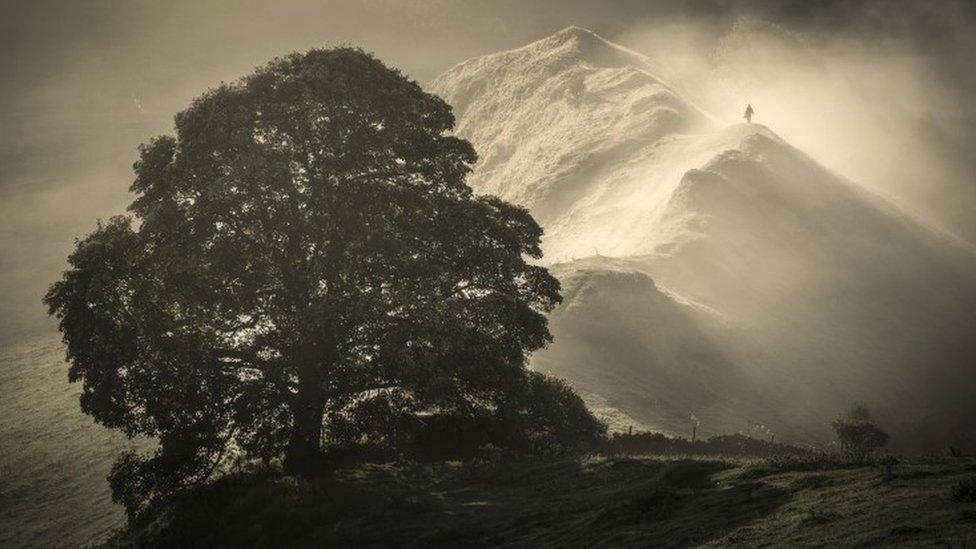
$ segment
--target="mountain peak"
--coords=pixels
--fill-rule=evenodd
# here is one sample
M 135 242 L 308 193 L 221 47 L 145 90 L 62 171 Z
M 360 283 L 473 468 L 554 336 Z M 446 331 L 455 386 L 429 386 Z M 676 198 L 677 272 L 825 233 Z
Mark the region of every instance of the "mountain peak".
M 589 30 L 578 26 L 569 26 L 547 37 L 527 45 L 519 50 L 542 53 L 549 55 L 555 53 L 565 54 L 579 59 L 597 67 L 615 68 L 620 67 L 632 67 L 643 70 L 648 70 L 650 63 L 645 56 L 616 44 Z
M 562 41 L 575 39 L 580 40 L 593 40 L 603 42 L 612 45 L 612 44 L 595 33 L 587 29 L 573 25 L 567 27 L 542 40 L 557 40 Z
M 467 60 L 444 73 L 431 84 L 431 89 L 453 106 L 457 121 L 457 132 L 477 145 L 481 158 L 469 182 L 478 192 L 493 194 L 535 209 L 533 214 L 545 224 L 603 182 L 597 171 L 613 165 L 604 159 L 626 157 L 677 135 L 690 132 L 709 122 L 703 113 L 654 76 L 645 57 L 610 42 L 588 30 L 572 26 L 520 48 Z

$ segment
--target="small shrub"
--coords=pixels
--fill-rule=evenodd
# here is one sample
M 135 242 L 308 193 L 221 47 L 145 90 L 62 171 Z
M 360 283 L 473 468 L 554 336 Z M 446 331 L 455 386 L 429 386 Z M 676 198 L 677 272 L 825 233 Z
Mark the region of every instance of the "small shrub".
M 550 375 L 537 372 L 529 372 L 528 394 L 524 395 L 523 408 L 517 416 L 507 418 L 511 425 L 509 429 L 524 441 L 528 453 L 541 456 L 552 456 L 568 453 L 594 451 L 604 446 L 607 426 L 591 413 L 581 398 L 566 381 Z
M 842 450 L 850 459 L 860 462 L 869 462 L 876 451 L 884 447 L 891 437 L 875 423 L 866 407 L 862 406 L 857 406 L 844 417 L 839 418 L 832 423 Z

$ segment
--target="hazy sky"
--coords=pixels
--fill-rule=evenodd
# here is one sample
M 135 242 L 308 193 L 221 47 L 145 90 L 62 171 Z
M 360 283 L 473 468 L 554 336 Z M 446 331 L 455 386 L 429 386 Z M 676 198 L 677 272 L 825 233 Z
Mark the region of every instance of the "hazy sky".
M 137 145 L 154 135 L 171 131 L 172 116 L 208 87 L 240 76 L 273 57 L 296 50 L 340 44 L 360 46 L 423 83 L 455 63 L 473 56 L 519 46 L 575 23 L 662 61 L 684 59 L 670 76 L 697 86 L 703 74 L 738 66 L 741 59 L 754 60 L 753 35 L 779 53 L 751 64 L 778 63 L 777 81 L 757 80 L 772 97 L 757 110 L 782 123 L 786 136 L 860 177 L 875 178 L 874 188 L 883 187 L 893 150 L 928 142 L 924 167 L 936 162 L 937 182 L 906 180 L 891 187 L 921 209 L 945 213 L 945 225 L 970 238 L 976 236 L 976 223 L 959 204 L 976 204 L 971 148 L 976 131 L 973 103 L 974 11 L 972 2 L 726 1 L 489 1 L 407 0 L 230 2 L 44 1 L 3 2 L 0 29 L 0 343 L 48 325 L 39 300 L 46 286 L 56 278 L 74 239 L 91 229 L 96 218 L 120 214 L 131 199 L 127 192 Z M 805 70 L 819 79 L 840 79 L 845 108 L 830 111 L 839 125 L 857 109 L 868 112 L 857 123 L 866 128 L 862 141 L 876 139 L 876 146 L 838 154 L 820 126 L 804 133 L 796 130 L 817 117 L 776 115 L 797 76 Z M 771 24 L 760 33 L 730 32 L 743 19 Z M 850 74 L 862 74 L 865 66 L 882 67 L 868 81 L 849 86 Z M 797 112 L 810 113 L 823 106 L 824 95 L 813 95 Z M 908 129 L 914 133 L 909 141 L 884 137 Z M 900 117 L 893 122 L 880 115 L 879 104 Z M 700 101 L 724 101 L 724 97 L 701 94 Z M 830 55 L 843 62 L 824 65 Z

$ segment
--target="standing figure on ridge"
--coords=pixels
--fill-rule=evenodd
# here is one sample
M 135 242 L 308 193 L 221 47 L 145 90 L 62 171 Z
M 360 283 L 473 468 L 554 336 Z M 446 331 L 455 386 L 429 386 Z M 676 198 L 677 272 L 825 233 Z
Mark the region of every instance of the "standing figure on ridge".
M 745 111 L 744 118 L 746 119 L 747 123 L 751 123 L 751 119 L 754 113 L 754 111 L 750 104 L 748 104 L 746 109 Z

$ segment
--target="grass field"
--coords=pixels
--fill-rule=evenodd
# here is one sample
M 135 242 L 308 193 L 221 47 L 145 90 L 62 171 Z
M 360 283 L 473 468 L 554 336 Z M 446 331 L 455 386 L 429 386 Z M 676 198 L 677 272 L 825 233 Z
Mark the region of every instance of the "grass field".
M 596 457 L 505 464 L 492 462 L 366 465 L 343 470 L 311 483 L 271 474 L 234 476 L 193 493 L 124 540 L 125 545 L 211 546 L 542 547 L 827 546 L 831 547 L 910 546 L 969 547 L 976 545 L 976 502 L 954 499 L 953 486 L 976 475 L 976 460 L 968 458 L 915 459 L 897 465 L 887 480 L 877 466 L 817 470 L 816 463 L 778 464 L 724 460 Z

